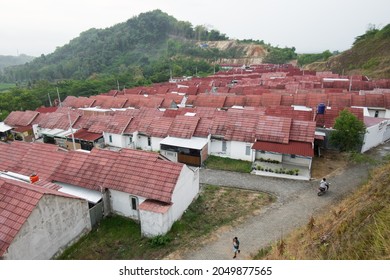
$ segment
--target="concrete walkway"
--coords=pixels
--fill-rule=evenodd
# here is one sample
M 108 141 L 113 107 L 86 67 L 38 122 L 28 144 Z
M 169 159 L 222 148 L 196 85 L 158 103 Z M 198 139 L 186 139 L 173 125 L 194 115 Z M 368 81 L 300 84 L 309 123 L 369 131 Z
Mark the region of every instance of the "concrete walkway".
M 350 167 L 344 171 L 326 178 L 331 184 L 329 192 L 320 198 L 316 194 L 319 181 L 311 181 L 307 182 L 277 178 L 262 177 L 257 175 L 202 169 L 200 175 L 201 184 L 209 184 L 235 187 L 268 192 L 277 196 L 277 202 L 267 208 L 260 214 L 250 218 L 242 224 L 237 225 L 231 230 L 220 234 L 217 239 L 209 242 L 203 246 L 182 256 L 182 259 L 207 260 L 225 260 L 232 259 L 232 237 L 237 236 L 240 240 L 240 246 L 241 252 L 236 259 L 250 259 L 262 248 L 273 243 L 289 233 L 294 229 L 307 224 L 311 216 L 329 211 L 330 206 L 358 187 L 368 178 L 369 172 L 368 165 L 363 164 Z M 390 145 L 386 144 L 375 149 L 372 153 L 377 160 L 389 153 Z

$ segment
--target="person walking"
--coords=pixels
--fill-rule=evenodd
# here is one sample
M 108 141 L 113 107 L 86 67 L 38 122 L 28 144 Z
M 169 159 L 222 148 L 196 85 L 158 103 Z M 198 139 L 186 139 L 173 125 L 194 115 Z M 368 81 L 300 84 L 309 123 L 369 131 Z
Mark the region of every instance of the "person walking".
M 233 258 L 236 258 L 237 257 L 237 253 L 240 253 L 240 251 L 239 247 L 240 243 L 237 237 L 234 237 L 233 240 L 233 250 L 234 254 Z

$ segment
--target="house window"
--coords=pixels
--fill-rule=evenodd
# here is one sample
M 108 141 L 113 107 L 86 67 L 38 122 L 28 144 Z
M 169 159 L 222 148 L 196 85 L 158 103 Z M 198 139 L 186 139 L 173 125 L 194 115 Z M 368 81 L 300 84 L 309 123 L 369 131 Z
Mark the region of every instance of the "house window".
M 227 148 L 227 144 L 226 141 L 222 141 L 222 152 L 226 152 Z
M 137 210 L 137 198 L 135 197 L 131 197 L 131 206 L 132 210 Z
M 379 115 L 379 111 L 377 110 L 376 109 L 374 117 L 376 117 L 376 119 Z
M 129 136 L 129 143 L 132 143 L 133 141 L 133 136 Z
M 265 151 L 264 150 L 260 150 L 260 153 L 265 154 Z
M 250 155 L 250 151 L 251 149 L 250 145 L 247 145 L 246 148 L 245 155 L 249 156 Z
M 151 146 L 151 137 L 148 137 L 148 146 Z
M 291 158 L 296 158 L 296 155 L 295 154 L 291 154 Z
M 109 135 L 109 142 L 112 143 L 112 135 Z

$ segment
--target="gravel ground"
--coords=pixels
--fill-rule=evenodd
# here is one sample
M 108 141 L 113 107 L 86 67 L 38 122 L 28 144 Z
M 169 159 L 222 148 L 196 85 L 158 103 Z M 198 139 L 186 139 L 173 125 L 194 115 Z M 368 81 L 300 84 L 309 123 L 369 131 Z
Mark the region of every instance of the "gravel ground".
M 207 243 L 203 246 L 182 256 L 182 259 L 191 260 L 223 260 L 232 259 L 232 237 L 237 236 L 240 240 L 240 246 L 241 252 L 236 259 L 250 259 L 262 248 L 278 240 L 296 228 L 307 224 L 311 216 L 328 211 L 330 206 L 358 187 L 368 179 L 370 164 L 364 164 L 354 165 L 335 173 L 326 179 L 331 183 L 329 192 L 319 198 L 316 193 L 319 184 L 319 180 L 309 181 L 297 181 L 286 179 L 272 178 L 240 173 L 203 169 L 200 173 L 201 184 L 209 184 L 242 188 L 267 192 L 273 194 L 277 197 L 277 201 L 267 208 L 260 214 L 250 218 L 243 223 L 235 226 L 232 230 L 221 233 L 218 238 Z M 371 151 L 370 155 L 378 160 L 390 153 L 390 143 L 379 146 Z

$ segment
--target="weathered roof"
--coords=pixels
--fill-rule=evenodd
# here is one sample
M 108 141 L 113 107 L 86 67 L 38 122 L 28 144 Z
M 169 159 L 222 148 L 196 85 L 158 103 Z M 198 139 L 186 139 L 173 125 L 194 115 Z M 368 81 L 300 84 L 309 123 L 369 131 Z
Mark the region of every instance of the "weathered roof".
M 266 141 L 271 142 L 282 143 L 286 144 L 289 142 L 289 138 L 292 119 L 288 118 L 268 116 L 260 116 L 257 124 L 256 131 L 256 138 L 260 141 Z
M 177 116 L 176 116 L 170 127 L 168 134 L 169 136 L 181 138 L 191 138 L 194 134 L 194 133 L 199 121 L 199 117 L 194 116 L 190 116 L 181 115 Z
M 71 197 L 57 191 L 41 187 L 36 185 L 32 186 L 31 184 L 9 179 L 0 178 L 0 257 L 4 254 L 18 233 L 21 228 L 37 205 L 40 199 L 46 194 L 57 195 L 67 197 Z
M 291 141 L 288 143 L 274 143 L 262 141 L 257 141 L 253 144 L 252 149 L 279 153 L 284 154 L 292 154 L 302 156 L 313 157 L 314 153 L 313 148 L 311 143 L 299 142 Z
M 14 111 L 10 113 L 4 121 L 5 124 L 15 127 L 16 126 L 27 126 L 31 125 L 34 120 L 39 114 L 40 113 L 36 111 L 32 111 L 26 110 L 28 111 Z

